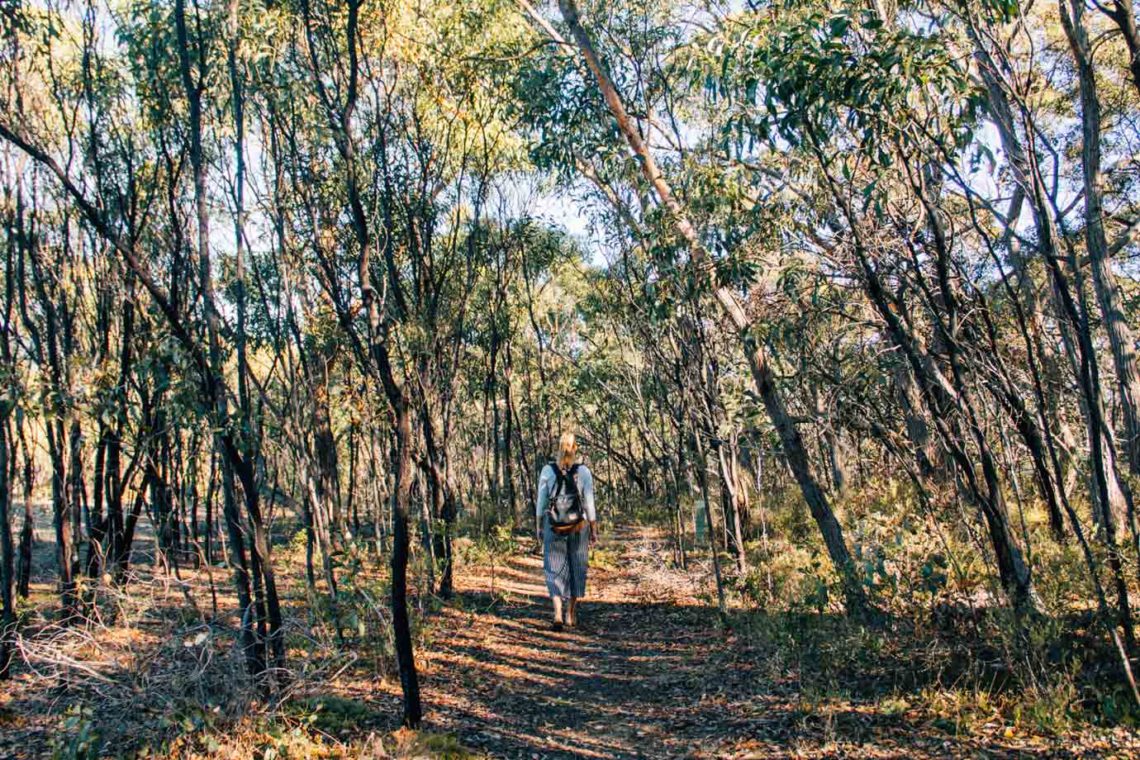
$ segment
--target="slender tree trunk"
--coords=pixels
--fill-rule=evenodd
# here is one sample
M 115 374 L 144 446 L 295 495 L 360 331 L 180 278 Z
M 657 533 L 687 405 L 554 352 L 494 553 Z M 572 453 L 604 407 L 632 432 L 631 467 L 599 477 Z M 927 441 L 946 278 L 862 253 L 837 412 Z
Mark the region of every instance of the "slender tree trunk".
M 316 585 L 314 563 L 314 556 L 317 539 L 316 534 L 315 506 L 317 499 L 314 486 L 310 483 L 311 494 L 301 500 L 302 521 L 306 536 L 305 565 L 306 581 L 309 591 L 316 592 Z
M 372 266 L 373 245 L 369 222 L 357 183 L 357 170 L 352 121 L 358 95 L 359 60 L 357 47 L 360 0 L 348 0 L 345 32 L 347 51 L 347 80 L 344 105 L 332 104 L 323 88 L 320 93 L 330 111 L 330 126 L 334 131 L 337 149 L 344 163 L 347 203 L 357 247 L 356 276 L 367 324 L 367 354 L 360 357 L 365 370 L 383 387 L 394 436 L 392 506 L 391 600 L 396 656 L 403 692 L 403 723 L 410 728 L 417 728 L 423 718 L 407 602 L 407 569 L 410 544 L 409 531 L 409 500 L 412 483 L 411 460 L 413 447 L 410 404 L 406 390 L 398 380 L 390 355 L 390 315 L 387 310 L 382 313 L 374 284 Z M 388 276 L 387 291 L 397 303 L 393 306 L 401 314 L 406 314 L 401 283 L 397 275 L 391 236 L 386 234 L 382 246 L 383 264 Z M 385 213 L 393 198 L 384 197 Z M 312 20 L 306 3 L 304 8 L 307 19 Z
M 195 81 L 192 72 L 184 0 L 175 0 L 175 17 L 182 83 L 189 106 L 190 157 L 193 173 L 197 226 L 197 240 L 199 267 L 199 284 L 202 294 L 206 319 L 210 370 L 215 378 L 221 376 L 222 364 L 218 319 L 214 303 L 210 254 L 209 215 L 207 193 L 207 168 L 203 157 L 201 100 L 205 63 L 199 60 L 199 81 Z M 246 559 L 244 537 L 236 491 L 234 463 L 221 435 L 215 435 L 215 445 L 223 465 L 221 471 L 224 505 L 230 548 L 233 579 L 239 602 L 242 647 L 250 674 L 257 678 L 264 672 L 265 664 L 255 632 L 256 623 L 251 588 L 250 567 Z M 217 393 L 212 400 L 217 425 L 224 425 L 229 417 L 225 393 Z
M 708 528 L 709 546 L 714 573 L 714 577 L 718 603 L 718 611 L 723 619 L 727 614 L 727 610 L 723 578 L 715 535 L 711 503 L 711 497 L 708 479 L 708 465 L 705 452 L 699 441 L 698 436 L 693 435 L 691 447 L 696 458 L 695 467 Z
M 434 423 L 426 401 L 422 406 L 421 419 L 425 449 L 425 464 L 431 502 L 431 512 L 434 518 L 441 521 L 442 525 L 438 531 L 432 530 L 433 542 L 432 553 L 434 558 L 440 566 L 439 594 L 445 598 L 451 597 L 453 591 L 452 553 L 451 547 L 455 516 L 454 511 L 454 498 L 444 472 L 445 466 L 441 461 L 443 454 L 437 445 Z
M 15 458 L 11 456 L 9 421 L 9 408 L 2 408 L 0 412 L 0 680 L 8 679 L 12 657 L 12 639 L 15 633 L 16 621 L 13 596 L 14 578 L 14 550 L 10 526 L 12 477 Z
M 500 487 L 502 469 L 500 440 L 501 434 L 500 416 L 497 393 L 497 362 L 499 350 L 498 328 L 493 325 L 491 329 L 488 372 L 485 385 L 485 404 L 491 410 L 492 425 L 489 431 L 489 441 L 492 454 L 489 486 L 492 505 L 497 520 L 501 518 Z M 497 317 L 492 313 L 491 318 L 493 322 Z
M 505 341 L 503 389 L 503 426 L 502 449 L 503 479 L 507 494 L 507 505 L 517 530 L 524 528 L 529 524 L 528 511 L 525 504 L 520 508 L 516 483 L 514 458 L 513 454 L 514 422 L 511 412 L 512 404 L 512 359 L 510 337 Z
M 106 547 L 104 553 L 104 562 L 109 565 L 121 554 L 124 534 L 123 491 L 124 486 L 121 459 L 123 439 L 130 413 L 130 395 L 127 390 L 133 364 L 132 342 L 134 335 L 134 278 L 127 272 L 122 308 L 122 319 L 120 331 L 118 388 L 118 402 L 115 407 L 115 418 L 107 437 L 105 472 L 102 482 L 97 484 L 105 492 L 105 523 Z M 149 416 L 145 414 L 141 416 L 145 421 Z
M 399 401 L 395 411 L 396 423 L 395 440 L 393 510 L 394 543 L 391 561 L 393 626 L 396 640 L 396 651 L 404 698 L 404 725 L 417 728 L 422 718 L 419 693 L 418 675 L 415 666 L 407 602 L 407 572 L 409 541 L 409 521 L 408 504 L 411 486 L 411 424 L 408 403 Z
M 1117 25 L 1124 38 L 1129 54 L 1128 66 L 1136 89 L 1140 93 L 1140 33 L 1138 29 L 1133 0 L 1114 0 L 1113 8 L 1110 12 L 1102 5 L 1097 5 L 1110 16 Z
M 1086 244 L 1093 263 L 1094 288 L 1102 307 L 1102 317 L 1109 332 L 1114 358 L 1118 366 L 1118 382 L 1126 420 L 1126 452 L 1136 443 L 1136 371 L 1133 340 L 1124 318 L 1112 273 L 1108 267 L 1102 215 L 1100 163 L 1100 110 L 1091 55 L 1091 49 L 1083 23 L 1084 4 L 1058 1 L 1060 17 L 1077 64 L 1081 98 L 1083 135 L 1082 158 L 1086 196 Z M 1068 295 L 1067 306 L 1080 341 L 1082 384 L 1088 388 L 1090 450 L 1094 470 L 1118 480 L 1124 496 L 1126 518 L 1131 529 L 1134 548 L 1140 556 L 1140 546 L 1130 489 L 1117 472 L 1113 434 L 1103 407 L 1097 359 L 1092 341 L 1080 262 L 1070 248 L 1070 263 L 1076 282 L 1077 306 Z M 1098 487 L 1101 516 L 1101 534 L 1108 551 L 1108 562 L 1116 585 L 1118 615 L 1128 653 L 1136 650 L 1131 609 L 1116 532 L 1118 518 L 1108 498 L 1106 478 L 1101 478 Z M 1059 287 L 1064 287 L 1056 261 L 1051 262 Z M 1127 338 L 1127 345 L 1118 345 L 1116 340 Z M 1113 337 L 1115 321 L 1117 335 Z
M 86 574 L 88 578 L 97 579 L 101 573 L 102 560 L 105 555 L 106 522 L 104 515 L 104 490 L 106 455 L 110 433 L 107 425 L 100 421 L 99 425 L 92 483 L 93 504 L 89 514 L 87 529 L 89 539 L 86 563 Z
M 745 549 L 739 497 L 740 491 L 740 485 L 736 480 L 727 453 L 723 442 L 716 450 L 720 477 L 722 484 L 722 502 L 725 515 L 726 527 L 730 526 L 729 533 L 731 541 L 731 548 L 735 559 L 737 572 L 741 574 L 745 573 L 747 569 L 747 557 Z
M 245 500 L 245 507 L 253 527 L 253 552 L 251 558 L 256 559 L 259 569 L 258 574 L 264 595 L 266 611 L 267 639 L 266 644 L 267 656 L 272 658 L 272 664 L 279 676 L 285 676 L 285 646 L 283 622 L 272 559 L 268 530 L 261 512 L 260 495 L 256 486 L 257 480 L 250 462 L 242 460 L 242 469 L 238 472 Z
M 75 614 L 77 601 L 73 557 L 74 538 L 71 530 L 70 506 L 63 450 L 65 438 L 62 420 L 48 420 L 46 427 L 49 455 L 52 465 L 52 478 L 51 482 L 53 513 L 53 523 L 56 539 L 56 556 L 63 615 L 66 620 Z
M 80 549 L 83 537 L 84 483 L 83 458 L 83 440 L 78 409 L 71 414 L 68 437 L 68 472 L 69 480 L 67 491 L 69 495 L 68 504 L 68 518 L 70 522 L 71 543 L 69 560 L 71 564 L 69 573 L 76 588 L 76 600 L 78 604 L 79 580 L 83 576 Z
M 327 530 L 330 547 L 339 547 L 345 533 L 344 516 L 339 504 L 340 500 L 338 471 L 339 461 L 335 436 L 332 428 L 329 392 L 328 366 L 323 357 L 319 357 L 316 370 L 319 374 L 314 394 L 315 419 L 314 424 L 317 493 L 328 524 Z
M 12 658 L 12 643 L 16 627 L 14 592 L 16 583 L 15 572 L 15 549 L 12 538 L 12 495 L 18 462 L 17 439 L 12 430 L 11 422 L 15 405 L 6 400 L 0 401 L 0 681 L 9 678 Z M 7 366 L 13 366 L 12 340 L 15 332 L 14 313 L 16 302 L 15 259 L 19 252 L 19 242 L 10 239 L 5 271 L 6 287 L 0 332 L 0 358 Z
M 1106 511 L 1121 515 L 1127 511 L 1126 485 L 1121 481 L 1115 465 L 1115 453 L 1108 426 L 1099 423 L 1103 418 L 1103 397 L 1099 386 L 1097 361 L 1090 338 L 1086 333 L 1083 313 L 1073 296 L 1067 277 L 1060 262 L 1064 256 L 1058 246 L 1064 242 L 1060 236 L 1036 152 L 1026 149 L 1015 128 L 1015 119 L 1007 84 L 999 76 L 1000 71 L 983 42 L 984 35 L 972 23 L 968 28 L 987 93 L 990 110 L 1008 160 L 1013 180 L 1028 201 L 1037 235 L 1037 250 L 1050 279 L 1050 290 L 1067 359 L 1079 382 L 1081 410 L 1087 424 L 1091 462 L 1090 491 L 1094 505 L 1094 520 Z M 1059 367 L 1050 366 L 1049 353 L 1043 353 L 1047 373 L 1054 377 L 1060 377 Z M 1019 279 L 1029 281 L 1028 271 L 1018 255 L 1012 261 L 1020 267 Z M 1066 429 L 1058 415 L 1058 427 L 1063 437 Z M 1028 122 L 1026 113 L 1018 115 Z M 1046 351 L 1052 351 L 1044 341 Z M 1032 146 L 1032 139 L 1025 144 Z
M 22 414 L 17 409 L 16 422 L 16 434 L 20 439 L 23 452 L 23 509 L 24 513 L 17 555 L 16 578 L 16 593 L 19 598 L 27 599 L 30 591 L 31 566 L 35 539 L 34 526 L 34 515 L 32 505 L 32 497 L 34 481 L 34 464 L 21 423 Z
M 1059 0 L 1062 23 L 1077 65 L 1082 119 L 1082 161 L 1084 188 L 1085 241 L 1090 260 L 1094 289 L 1109 342 L 1116 372 L 1117 389 L 1124 425 L 1123 455 L 1133 476 L 1140 476 L 1140 371 L 1137 366 L 1135 337 L 1128 323 L 1119 286 L 1111 268 L 1104 225 L 1103 180 L 1101 165 L 1101 110 L 1090 43 L 1083 21 L 1084 3 Z
M 307 530 L 309 537 L 307 541 L 306 560 L 307 576 L 311 587 L 315 587 L 313 577 L 312 546 L 314 538 L 321 553 L 322 569 L 328 589 L 328 595 L 333 618 L 337 619 L 336 611 L 338 606 L 337 582 L 332 558 L 333 550 L 331 538 L 330 510 L 324 504 L 314 477 L 308 476 L 307 481 L 306 513 L 308 525 Z M 338 636 L 340 634 L 338 621 Z

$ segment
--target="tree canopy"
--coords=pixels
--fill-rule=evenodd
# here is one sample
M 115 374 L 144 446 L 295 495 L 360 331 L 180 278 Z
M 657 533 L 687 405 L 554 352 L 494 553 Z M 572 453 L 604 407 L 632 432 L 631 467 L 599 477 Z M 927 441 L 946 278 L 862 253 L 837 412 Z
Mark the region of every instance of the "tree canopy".
M 1076 674 L 1067 710 L 1103 724 L 1126 724 L 1137 716 L 1135 600 L 1140 588 L 1140 539 L 1133 490 L 1140 477 L 1140 381 L 1135 330 L 1140 219 L 1140 41 L 1132 2 L 980 0 L 558 0 L 172 0 L 43 0 L 0 7 L 0 242 L 4 251 L 0 378 L 0 548 L 3 554 L 0 677 L 37 667 L 30 645 L 57 630 L 81 630 L 156 578 L 208 577 L 212 623 L 231 631 L 249 689 L 286 694 L 306 636 L 331 636 L 342 651 L 372 645 L 400 679 L 404 725 L 424 720 L 417 663 L 435 603 L 450 604 L 466 568 L 513 551 L 532 533 L 536 482 L 562 431 L 576 431 L 595 476 L 604 523 L 655 530 L 664 562 L 698 577 L 723 626 L 759 611 L 826 612 L 884 638 L 969 619 L 968 639 L 994 644 L 1017 684 L 1037 684 L 1054 670 Z M 35 570 L 36 529 L 50 529 L 50 572 Z

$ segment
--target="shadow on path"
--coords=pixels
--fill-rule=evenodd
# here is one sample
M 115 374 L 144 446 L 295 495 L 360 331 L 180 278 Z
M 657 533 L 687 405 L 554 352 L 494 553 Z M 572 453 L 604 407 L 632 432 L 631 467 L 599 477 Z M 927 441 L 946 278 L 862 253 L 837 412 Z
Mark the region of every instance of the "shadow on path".
M 806 756 L 933 757 L 1028 757 L 1026 752 L 957 739 L 926 724 L 917 724 L 856 701 L 839 700 L 825 711 L 807 707 L 794 676 L 774 680 L 765 658 L 773 653 L 744 643 L 721 627 L 714 608 L 647 601 L 627 562 L 614 573 L 591 573 L 591 591 L 601 598 L 582 604 L 580 627 L 556 632 L 550 626 L 539 557 L 523 556 L 496 570 L 492 594 L 490 575 L 466 574 L 464 586 L 444 615 L 446 622 L 434 636 L 425 677 L 426 711 L 434 727 L 455 733 L 465 745 L 500 758 L 540 758 L 787 757 L 806 752 Z M 1040 756 L 1066 756 L 1054 748 Z

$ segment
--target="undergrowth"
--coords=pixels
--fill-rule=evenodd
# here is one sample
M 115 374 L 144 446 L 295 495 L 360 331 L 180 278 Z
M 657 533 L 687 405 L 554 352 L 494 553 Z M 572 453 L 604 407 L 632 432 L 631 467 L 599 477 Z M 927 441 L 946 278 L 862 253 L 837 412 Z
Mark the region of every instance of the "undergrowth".
M 990 723 L 1057 737 L 1076 725 L 1137 726 L 1140 715 L 1120 672 L 1117 658 L 1091 603 L 1094 594 L 1076 541 L 1057 543 L 1048 533 L 1048 519 L 1039 505 L 1026 505 L 1023 519 L 1044 613 L 1018 618 L 1007 605 L 985 553 L 980 551 L 968 507 L 954 501 L 931 505 L 904 483 L 886 481 L 868 484 L 836 501 L 842 524 L 859 526 L 847 536 L 862 583 L 882 616 L 881 625 L 870 627 L 845 617 L 841 584 L 819 540 L 805 505 L 792 494 L 782 494 L 778 511 L 752 510 L 748 527 L 746 572 L 737 572 L 731 546 L 718 548 L 731 610 L 730 627 L 760 651 L 765 678 L 787 682 L 789 672 L 805 706 L 829 700 L 863 700 L 887 712 L 919 712 L 951 735 L 967 735 Z M 691 560 L 708 565 L 708 542 L 685 547 Z M 933 519 L 934 508 L 961 514 L 953 531 L 948 519 Z M 653 527 L 667 537 L 673 531 L 660 517 Z M 717 597 L 710 585 L 702 599 L 711 606 Z M 720 524 L 709 533 L 720 539 Z

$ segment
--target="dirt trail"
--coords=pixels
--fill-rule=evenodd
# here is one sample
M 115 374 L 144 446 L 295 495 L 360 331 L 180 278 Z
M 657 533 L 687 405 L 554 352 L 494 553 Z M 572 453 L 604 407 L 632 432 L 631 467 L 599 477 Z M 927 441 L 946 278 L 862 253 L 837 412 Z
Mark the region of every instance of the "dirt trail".
M 841 700 L 824 711 L 806 708 L 794 678 L 794 663 L 788 663 L 787 678 L 772 678 L 772 668 L 759 669 L 772 654 L 725 631 L 712 608 L 692 595 L 707 587 L 707 577 L 667 570 L 669 552 L 663 541 L 627 533 L 609 541 L 612 569 L 591 568 L 588 604 L 583 605 L 579 630 L 552 631 L 538 555 L 521 556 L 494 570 L 467 567 L 459 574 L 458 600 L 437 619 L 425 657 L 424 696 L 431 729 L 454 733 L 464 745 L 495 757 L 523 758 L 804 757 L 1001 757 L 1056 756 L 1057 748 L 1033 750 L 956 739 L 903 715 L 886 715 L 869 704 Z
M 685 754 L 692 740 L 705 739 L 701 712 L 708 695 L 693 686 L 721 637 L 707 608 L 662 603 L 665 590 L 624 569 L 591 568 L 589 601 L 582 606 L 578 629 L 551 630 L 539 555 L 527 555 L 513 559 L 508 566 L 460 573 L 458 604 L 445 614 L 444 629 L 435 633 L 426 692 L 432 702 L 428 713 L 472 748 L 507 757 L 658 757 Z M 651 551 L 654 545 L 625 539 L 616 542 L 622 553 L 619 565 L 641 564 L 633 553 Z M 729 688 L 729 678 L 719 686 Z
M 243 758 L 276 755 L 363 758 L 424 755 L 418 741 L 442 740 L 441 746 L 425 745 L 433 758 L 456 740 L 477 754 L 498 758 L 905 758 L 1140 757 L 1140 738 L 1123 728 L 1112 739 L 1090 730 L 1046 737 L 1034 734 L 1028 722 L 1012 735 L 998 718 L 962 731 L 922 704 L 941 686 L 918 678 L 911 651 L 882 632 L 838 640 L 828 637 L 842 621 L 776 611 L 766 618 L 734 611 L 730 626 L 722 625 L 713 606 L 709 568 L 696 563 L 688 572 L 670 568 L 668 542 L 651 533 L 630 530 L 606 537 L 592 564 L 588 596 L 577 629 L 551 630 L 539 555 L 520 552 L 504 564 L 461 563 L 456 572 L 457 597 L 424 619 L 423 640 L 417 651 L 425 713 L 424 734 L 391 733 L 400 717 L 399 681 L 350 649 L 315 663 L 286 706 L 253 704 L 229 683 L 240 662 L 232 637 L 233 620 L 214 629 L 187 617 L 183 596 L 168 580 L 154 579 L 135 598 L 153 606 L 132 611 L 130 628 L 75 627 L 30 639 L 52 663 L 41 676 L 25 670 L 0 688 L 0 757 L 51 757 L 53 744 L 71 748 L 77 728 L 60 729 L 73 707 L 85 707 L 84 721 L 103 735 L 105 755 L 171 746 L 183 757 Z M 818 640 L 880 651 L 879 657 L 839 657 L 840 671 L 820 660 Z M 339 699 L 314 724 L 312 704 L 325 698 Z M 38 578 L 37 597 L 47 603 L 52 575 Z M 302 621 L 303 595 L 289 609 L 293 621 Z M 226 709 L 223 716 L 207 713 L 209 700 Z M 235 600 L 226 596 L 221 607 L 233 610 Z

